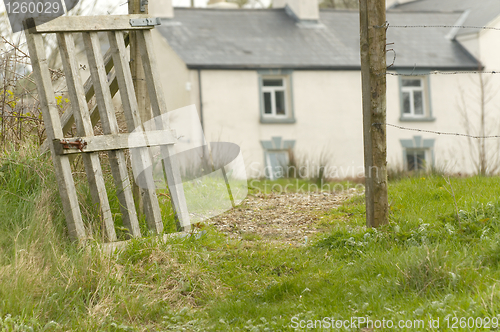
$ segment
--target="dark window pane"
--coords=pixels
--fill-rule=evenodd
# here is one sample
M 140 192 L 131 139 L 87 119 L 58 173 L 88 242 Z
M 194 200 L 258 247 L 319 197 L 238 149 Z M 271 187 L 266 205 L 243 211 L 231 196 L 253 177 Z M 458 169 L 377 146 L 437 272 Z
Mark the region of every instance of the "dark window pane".
M 263 85 L 266 86 L 283 86 L 283 79 L 264 79 L 263 81 Z
M 279 115 L 285 115 L 286 111 L 285 110 L 285 102 L 284 91 L 276 91 L 275 94 L 276 110 L 276 114 Z
M 415 157 L 413 153 L 409 151 L 407 153 L 407 161 L 408 171 L 412 171 L 415 170 L 416 163 L 415 162 Z
M 403 79 L 402 82 L 402 86 L 406 87 L 407 86 L 416 87 L 420 87 L 421 85 L 421 80 L 417 79 Z
M 423 96 L 422 91 L 414 91 L 414 109 L 415 115 L 422 115 L 424 114 L 423 105 Z
M 417 159 L 417 169 L 420 170 L 424 170 L 425 168 L 425 153 L 424 151 L 420 151 L 415 154 Z
M 264 113 L 267 114 L 272 114 L 271 96 L 271 93 L 269 92 L 265 92 L 264 95 Z
M 421 150 L 417 150 L 409 149 L 407 151 L 407 162 L 408 170 L 411 171 L 421 170 L 425 170 L 426 163 L 425 156 L 425 151 Z
M 407 92 L 403 92 L 402 97 L 403 95 L 403 113 L 408 114 L 412 113 L 411 112 L 410 105 L 410 94 Z

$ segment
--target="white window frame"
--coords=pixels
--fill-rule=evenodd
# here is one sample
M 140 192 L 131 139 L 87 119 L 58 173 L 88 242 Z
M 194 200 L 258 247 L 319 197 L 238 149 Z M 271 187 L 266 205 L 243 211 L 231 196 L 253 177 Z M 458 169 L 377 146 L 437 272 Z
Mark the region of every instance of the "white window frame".
M 266 118 L 284 119 L 289 117 L 288 93 L 287 84 L 287 76 L 262 76 L 262 90 L 261 94 L 263 108 L 262 111 L 262 116 Z M 284 97 L 284 104 L 285 114 L 276 114 L 276 91 L 283 91 Z M 265 93 L 271 93 L 271 114 L 265 113 L 265 96 L 264 98 Z M 281 86 L 265 86 L 264 83 L 265 80 L 277 80 L 281 78 L 283 85 Z
M 426 82 L 425 78 L 412 76 L 413 77 L 402 77 L 400 82 L 401 86 L 401 106 L 402 108 L 401 113 L 403 118 L 424 118 L 428 117 L 426 88 L 425 86 Z M 422 108 L 423 114 L 415 114 L 415 110 L 414 93 L 419 90 L 422 94 Z M 405 113 L 404 104 L 404 93 L 409 93 L 410 99 L 410 113 Z M 403 86 L 403 80 L 416 80 L 420 81 L 420 86 Z

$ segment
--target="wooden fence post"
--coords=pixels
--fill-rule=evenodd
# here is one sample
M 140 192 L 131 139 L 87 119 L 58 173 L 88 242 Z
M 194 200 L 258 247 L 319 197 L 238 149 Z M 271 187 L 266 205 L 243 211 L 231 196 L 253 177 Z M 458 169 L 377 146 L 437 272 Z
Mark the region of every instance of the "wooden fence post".
M 130 30 L 130 66 L 137 102 L 140 118 L 143 124 L 150 120 L 152 117 L 149 100 L 147 92 L 146 80 L 144 72 L 138 44 L 136 32 Z M 148 2 L 144 0 L 128 0 L 128 8 L 129 14 L 148 14 Z M 138 209 L 141 214 L 145 214 L 143 199 L 144 193 L 134 181 L 133 186 L 133 192 L 135 200 L 138 204 Z
M 367 227 L 377 227 L 388 222 L 387 168 L 386 115 L 386 15 L 385 0 L 359 0 L 360 10 L 360 38 L 363 110 L 363 124 L 365 171 L 365 186 Z

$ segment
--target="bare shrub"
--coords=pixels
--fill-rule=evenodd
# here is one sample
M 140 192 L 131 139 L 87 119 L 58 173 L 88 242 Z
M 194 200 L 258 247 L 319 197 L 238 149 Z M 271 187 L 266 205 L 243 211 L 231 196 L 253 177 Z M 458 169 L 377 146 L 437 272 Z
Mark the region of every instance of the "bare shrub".
M 489 78 L 484 77 L 483 73 L 480 70 L 474 83 L 478 87 L 468 94 L 460 88 L 460 99 L 458 108 L 462 118 L 462 123 L 467 135 L 482 136 L 476 139 L 469 137 L 467 138 L 468 142 L 470 158 L 473 164 L 475 173 L 483 176 L 495 174 L 500 170 L 500 156 L 498 152 L 500 145 L 500 140 L 488 140 L 483 136 L 498 135 L 498 122 L 494 117 L 497 110 L 491 102 L 496 92 Z
M 319 153 L 297 152 L 292 149 L 289 150 L 289 162 L 284 173 L 288 178 L 301 178 L 308 179 L 318 184 L 325 181 L 329 178 L 330 168 L 333 167 L 333 154 L 324 147 Z
M 0 142 L 0 151 L 4 151 L 11 148 L 18 150 L 23 143 L 27 142 L 40 144 L 45 139 L 45 133 L 42 116 L 39 106 L 38 97 L 36 90 L 36 86 L 31 76 L 31 69 L 29 55 L 17 45 L 9 41 L 5 37 L 1 37 L 0 44 Z

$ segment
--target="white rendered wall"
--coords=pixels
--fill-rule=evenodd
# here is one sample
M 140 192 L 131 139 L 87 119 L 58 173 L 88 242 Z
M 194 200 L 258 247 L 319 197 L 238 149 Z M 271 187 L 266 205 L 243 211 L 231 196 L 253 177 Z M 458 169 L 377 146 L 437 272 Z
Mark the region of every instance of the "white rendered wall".
M 337 168 L 339 177 L 359 176 L 363 166 L 362 121 L 360 72 L 354 71 L 293 71 L 293 95 L 296 124 L 261 124 L 259 120 L 259 106 L 258 75 L 256 71 L 202 71 L 205 133 L 210 140 L 227 140 L 238 144 L 242 147 L 246 163 L 254 172 L 264 166 L 263 153 L 260 140 L 270 140 L 274 136 L 280 136 L 285 140 L 296 140 L 295 152 L 299 156 L 307 156 L 313 163 L 317 163 L 322 150 L 326 150 Z M 430 75 L 429 82 L 431 91 L 429 97 L 435 122 L 400 122 L 399 78 L 394 76 L 387 77 L 387 122 L 409 128 L 479 135 L 480 87 L 478 75 Z M 477 146 L 477 141 L 461 137 L 410 131 L 387 127 L 388 167 L 404 167 L 402 139 L 411 139 L 415 136 L 435 140 L 434 153 L 435 167 L 451 172 L 474 173 L 473 161 L 478 157 L 468 148 Z M 490 101 L 486 104 L 487 118 L 487 135 L 500 135 L 497 124 L 500 117 L 494 110 L 500 108 L 500 100 L 493 92 L 500 87 L 499 80 L 495 79 L 488 83 Z M 495 157 L 499 141 L 494 139 L 486 142 L 490 161 Z M 468 122 L 464 119 L 463 110 L 467 112 Z
M 293 99 L 296 124 L 260 124 L 258 73 L 252 70 L 232 71 L 226 70 L 206 70 L 202 72 L 203 92 L 203 107 L 205 132 L 209 140 L 227 140 L 241 145 L 250 176 L 261 174 L 264 166 L 264 151 L 260 143 L 261 140 L 270 141 L 273 136 L 280 136 L 284 140 L 296 140 L 295 153 L 299 158 L 307 156 L 313 162 L 317 162 L 320 153 L 324 150 L 331 154 L 334 165 L 341 167 L 346 176 L 355 176 L 363 162 L 362 137 L 362 122 L 359 72 L 293 71 Z

